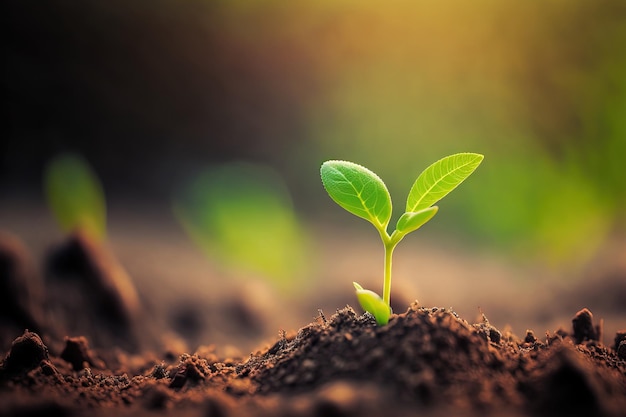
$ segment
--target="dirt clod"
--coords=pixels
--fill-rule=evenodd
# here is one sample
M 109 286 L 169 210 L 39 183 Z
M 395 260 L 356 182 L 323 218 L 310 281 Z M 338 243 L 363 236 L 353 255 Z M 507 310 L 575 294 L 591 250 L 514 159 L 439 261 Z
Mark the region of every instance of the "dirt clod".
M 626 330 L 619 330 L 621 331 L 617 331 L 616 334 L 614 341 L 614 349 L 617 350 L 621 342 L 626 340 Z
M 5 232 L 0 232 L 0 330 L 6 328 L 20 331 L 26 328 L 39 333 L 42 329 L 43 321 L 41 307 L 41 285 L 34 277 L 33 263 L 29 252 L 26 247 L 17 237 Z M 3 330 L 0 334 L 0 343 L 9 343 L 11 339 L 5 340 L 5 335 L 9 333 Z
M 585 308 L 576 313 L 576 314 L 572 321 L 573 325 L 574 336 L 577 343 L 581 343 L 585 340 L 600 340 L 600 329 L 598 325 L 594 327 L 593 322 L 593 314 L 587 309 Z
M 530 344 L 534 344 L 536 341 L 537 343 L 537 338 L 532 330 L 527 330 L 526 333 L 524 340 L 524 342 Z
M 87 339 L 83 336 L 77 337 L 65 337 L 65 347 L 60 356 L 62 359 L 71 364 L 74 370 L 78 371 L 89 366 L 100 369 L 104 369 L 105 365 L 102 361 L 95 357 L 94 353 L 90 349 Z
M 26 330 L 23 335 L 15 339 L 12 344 L 11 349 L 4 360 L 2 368 L 8 373 L 17 373 L 26 372 L 36 367 L 43 361 L 48 359 L 48 349 L 44 344 L 38 334 Z
M 166 368 L 163 364 L 158 364 L 156 365 L 155 365 L 151 373 L 150 372 L 150 376 L 158 380 L 159 379 L 169 378 L 169 373 Z
M 95 239 L 88 234 L 79 230 L 68 237 L 66 241 L 52 250 L 47 261 L 46 289 L 55 297 L 64 301 L 53 306 L 54 314 L 62 319 L 72 332 L 88 335 L 91 340 L 96 340 L 98 345 L 113 342 L 131 351 L 138 349 L 138 342 L 134 327 L 140 310 L 140 303 L 134 284 L 125 270 L 105 244 Z M 93 323 L 98 323 L 98 330 L 94 332 Z
M 626 360 L 626 340 L 624 340 L 620 342 L 620 343 L 617 350 L 618 357 L 623 360 Z

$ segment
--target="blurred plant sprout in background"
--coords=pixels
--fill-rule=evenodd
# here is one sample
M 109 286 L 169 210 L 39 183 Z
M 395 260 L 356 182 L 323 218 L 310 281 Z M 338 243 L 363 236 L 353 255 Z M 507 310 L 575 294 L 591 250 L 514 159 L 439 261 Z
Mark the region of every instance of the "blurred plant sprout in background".
M 295 214 L 289 193 L 282 179 L 272 170 L 264 166 L 238 162 L 207 169 L 196 176 L 181 191 L 174 201 L 174 213 L 188 235 L 206 254 L 210 259 L 215 259 L 224 266 L 244 276 L 252 274 L 270 281 L 280 290 L 292 290 L 306 271 L 306 234 Z
M 47 166 L 44 175 L 44 186 L 48 204 L 59 225 L 63 231 L 70 233 L 79 230 L 101 240 L 105 238 L 106 232 L 106 207 L 103 189 L 99 179 L 86 160 L 80 154 L 66 153 L 57 156 Z

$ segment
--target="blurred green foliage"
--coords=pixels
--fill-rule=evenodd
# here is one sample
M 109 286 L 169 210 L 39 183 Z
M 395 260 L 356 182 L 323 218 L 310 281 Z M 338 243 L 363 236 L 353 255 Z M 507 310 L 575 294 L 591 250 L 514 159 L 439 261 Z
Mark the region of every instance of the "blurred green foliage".
M 209 168 L 191 179 L 176 198 L 174 204 L 174 213 L 191 239 L 210 257 L 232 270 L 244 275 L 253 273 L 274 283 L 279 290 L 291 290 L 298 284 L 307 265 L 306 250 L 306 234 L 295 215 L 289 194 L 281 178 L 272 170 L 264 166 L 240 162 Z
M 85 24 L 77 27 L 90 36 L 73 45 L 68 65 L 51 72 L 46 66 L 50 51 L 46 45 L 41 60 L 15 66 L 14 74 L 25 74 L 15 96 L 22 97 L 27 90 L 37 99 L 41 91 L 57 92 L 54 82 L 47 90 L 31 82 L 54 74 L 67 75 L 68 91 L 91 91 L 96 102 L 93 119 L 68 111 L 67 127 L 58 130 L 84 132 L 74 126 L 80 120 L 102 137 L 105 126 L 120 146 L 134 138 L 125 155 L 128 165 L 153 154 L 159 162 L 158 145 L 172 142 L 160 152 L 206 161 L 242 158 L 261 161 L 277 168 L 290 184 L 296 206 L 315 216 L 323 209 L 331 210 L 313 174 L 321 161 L 334 158 L 358 161 L 384 176 L 391 193 L 402 195 L 424 164 L 448 154 L 471 150 L 486 155 L 488 161 L 471 182 L 449 198 L 436 223 L 428 230 L 466 232 L 467 239 L 525 257 L 533 257 L 561 264 L 586 261 L 611 235 L 626 236 L 626 174 L 623 160 L 626 155 L 626 3 L 622 0 L 511 2 L 496 0 L 391 0 L 383 3 L 372 0 L 322 0 L 313 2 L 196 0 L 182 4 L 173 0 L 160 0 L 149 7 L 119 0 L 74 8 L 62 1 L 59 16 Z M 102 104 L 111 109 L 113 117 L 102 116 Z M 83 96 L 76 96 L 76 110 L 83 109 Z M 113 148 L 108 141 L 92 154 Z M 57 36 L 64 47 L 73 37 Z M 130 123 L 138 129 L 118 135 Z M 55 56 L 64 57 L 65 48 L 54 50 Z M 32 53 L 19 53 L 12 58 L 31 57 Z M 42 68 L 42 74 L 23 71 Z M 53 18 L 50 27 L 61 27 Z
M 467 194 L 464 199 L 455 202 L 455 214 L 449 223 L 468 228 L 473 235 L 480 237 L 492 247 L 499 247 L 519 256 L 549 262 L 557 265 L 563 262 L 578 266 L 586 261 L 605 239 L 612 227 L 611 200 L 603 195 L 589 175 L 578 164 L 557 165 L 545 155 L 531 149 L 518 149 L 516 153 L 501 156 L 485 165 L 483 175 L 476 179 L 477 184 L 468 184 Z
M 307 103 L 304 116 L 305 139 L 292 147 L 305 149 L 291 170 L 332 158 L 352 160 L 371 167 L 384 176 L 392 195 L 407 188 L 406 178 L 413 178 L 427 162 L 447 154 L 472 150 L 485 154 L 489 161 L 470 185 L 452 196 L 436 228 L 467 232 L 471 239 L 515 254 L 561 264 L 585 262 L 611 234 L 626 230 L 626 171 L 622 165 L 626 152 L 626 27 L 626 3 L 619 0 L 581 1 L 549 0 L 541 3 L 488 0 L 405 1 L 401 0 L 385 2 L 344 0 L 299 3 L 269 0 L 258 2 L 217 2 L 219 12 L 225 17 L 222 29 L 244 51 L 264 51 L 266 62 L 282 63 L 286 74 L 309 72 L 316 92 L 302 97 Z M 266 67 L 262 62 L 256 62 L 261 75 Z
M 598 2 L 549 1 L 540 3 L 483 1 L 407 2 L 392 2 L 383 8 L 366 3 L 357 13 L 336 15 L 341 32 L 325 54 L 330 59 L 326 66 L 333 87 L 311 107 L 310 134 L 325 157 L 347 158 L 375 168 L 387 181 L 392 194 L 407 187 L 403 179 L 414 176 L 425 161 L 447 154 L 471 149 L 485 154 L 489 161 L 473 182 L 450 199 L 453 206 L 439 214 L 448 218 L 434 227 L 466 231 L 477 241 L 518 254 L 559 264 L 585 262 L 611 233 L 626 226 L 626 171 L 623 160 L 626 155 L 626 55 L 622 50 L 626 42 L 626 7 L 623 2 L 605 0 Z
M 44 175 L 44 186 L 48 204 L 58 223 L 65 232 L 80 230 L 100 239 L 104 238 L 106 234 L 106 209 L 104 193 L 100 181 L 86 160 L 78 154 L 66 153 L 54 158 L 47 166 Z

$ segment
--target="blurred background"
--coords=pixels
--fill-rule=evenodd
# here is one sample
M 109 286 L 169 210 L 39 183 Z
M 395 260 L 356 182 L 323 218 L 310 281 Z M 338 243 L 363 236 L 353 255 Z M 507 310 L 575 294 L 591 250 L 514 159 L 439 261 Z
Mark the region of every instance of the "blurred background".
M 348 303 L 356 305 L 351 283 L 355 279 L 368 288 L 382 287 L 382 246 L 373 227 L 336 207 L 320 185 L 319 166 L 326 159 L 347 159 L 369 167 L 386 181 L 395 204 L 397 220 L 412 182 L 427 165 L 448 154 L 467 151 L 483 153 L 486 159 L 471 178 L 440 203 L 440 212 L 429 224 L 400 244 L 395 255 L 393 292 L 400 312 L 416 298 L 424 305 L 451 306 L 470 321 L 482 310 L 497 327 L 509 326 L 520 336 L 531 326 L 539 334 L 569 320 L 583 306 L 604 319 L 609 342 L 615 328 L 626 327 L 626 70 L 626 4 L 619 0 L 522 2 L 478 1 L 377 1 L 325 0 L 312 2 L 192 0 L 120 1 L 4 1 L 5 41 L 2 81 L 3 120 L 0 144 L 0 229 L 19 235 L 38 259 L 63 236 L 48 210 L 41 184 L 45 166 L 60 152 L 80 153 L 99 177 L 107 199 L 108 241 L 149 305 L 190 344 L 233 343 L 248 349 L 243 333 L 254 341 L 309 323 L 320 307 L 328 314 Z M 211 305 L 224 301 L 245 325 L 231 331 Z M 255 258 L 267 259 L 280 252 L 269 265 Z

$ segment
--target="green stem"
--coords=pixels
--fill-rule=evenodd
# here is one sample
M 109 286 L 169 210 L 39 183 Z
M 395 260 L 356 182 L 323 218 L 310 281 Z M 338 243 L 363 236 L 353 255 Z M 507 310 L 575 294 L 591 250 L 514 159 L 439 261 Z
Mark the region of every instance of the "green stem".
M 397 244 L 401 241 L 405 234 L 396 230 L 390 235 L 387 233 L 385 228 L 381 228 L 379 231 L 385 250 L 385 259 L 383 293 L 383 301 L 390 307 L 391 278 L 392 264 L 392 258 L 393 252 Z
M 385 248 L 385 257 L 384 278 L 383 297 L 383 301 L 388 305 L 390 305 L 391 274 L 392 266 L 392 259 L 393 251 L 397 243 L 391 242 L 387 242 L 384 244 Z

